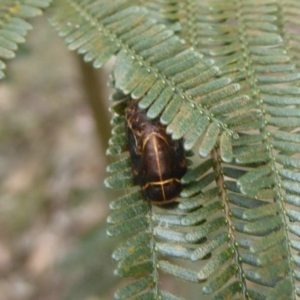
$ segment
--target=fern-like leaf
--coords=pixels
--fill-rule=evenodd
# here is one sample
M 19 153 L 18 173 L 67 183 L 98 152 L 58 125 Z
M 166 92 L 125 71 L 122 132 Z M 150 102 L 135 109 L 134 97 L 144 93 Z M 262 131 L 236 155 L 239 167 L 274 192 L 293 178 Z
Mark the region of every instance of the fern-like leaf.
M 24 0 L 18 1 L 6 0 L 1 1 L 0 14 L 0 78 L 4 77 L 5 62 L 3 60 L 11 59 L 15 57 L 15 53 L 18 48 L 18 44 L 25 42 L 25 37 L 27 33 L 32 27 L 26 20 L 26 19 L 42 14 L 41 9 L 45 8 L 49 5 L 52 0 Z
M 107 155 L 121 155 L 121 159 L 107 168 L 113 174 L 107 178 L 106 185 L 112 188 L 126 188 L 126 194 L 113 202 L 111 207 L 114 211 L 107 221 L 111 224 L 108 235 L 126 235 L 131 237 L 113 255 L 118 262 L 117 275 L 138 278 L 116 293 L 116 298 L 152 299 L 160 296 L 164 299 L 177 299 L 159 288 L 160 270 L 170 275 L 197 283 L 205 294 L 211 295 L 212 299 L 295 299 L 300 293 L 299 282 L 299 231 L 300 179 L 298 175 L 299 161 L 299 102 L 298 39 L 296 34 L 291 34 L 286 17 L 296 26 L 299 5 L 293 0 L 282 2 L 276 0 L 254 1 L 245 0 L 226 2 L 221 0 L 203 1 L 152 0 L 145 5 L 138 0 L 98 1 L 95 9 L 94 1 L 56 0 L 53 22 L 71 49 L 83 54 L 86 61 L 93 61 L 95 67 L 101 66 L 113 55 L 117 55 L 113 83 L 118 90 L 111 99 L 117 103 L 113 108 L 113 133 Z M 161 210 L 144 201 L 132 178 L 127 151 L 127 141 L 124 128 L 124 108 L 129 97 L 137 100 L 140 108 L 147 109 L 148 118 L 159 118 L 173 139 L 184 138 L 184 149 L 191 150 L 198 142 L 200 162 L 182 178 L 183 189 L 175 209 Z M 183 260 L 195 262 L 190 268 L 182 264 Z M 240 138 L 232 140 L 233 133 L 237 133 Z
M 162 259 L 160 255 L 176 258 L 190 260 L 198 253 L 199 260 L 199 246 L 213 227 L 218 228 L 225 224 L 224 218 L 216 217 L 206 224 L 206 219 L 216 214 L 222 208 L 222 203 L 218 199 L 219 191 L 214 189 L 203 193 L 202 205 L 195 206 L 195 196 L 205 190 L 216 177 L 213 170 L 214 162 L 211 158 L 201 165 L 197 169 L 186 174 L 182 180 L 186 188 L 181 192 L 182 197 L 189 197 L 176 208 L 167 212 L 152 209 L 142 196 L 139 190 L 134 188 L 130 173 L 130 162 L 127 155 L 108 167 L 108 171 L 114 173 L 104 181 L 108 187 L 122 188 L 126 185 L 127 190 L 131 187 L 133 191 L 119 198 L 112 203 L 113 214 L 109 216 L 108 222 L 113 224 L 108 231 L 108 235 L 131 234 L 131 238 L 112 255 L 118 262 L 117 274 L 121 276 L 139 277 L 140 279 L 121 289 L 116 294 L 116 299 L 125 299 L 128 295 L 149 293 L 155 297 L 167 295 L 159 286 L 159 271 L 193 282 L 198 282 L 202 280 L 196 269 L 192 270 L 187 268 L 179 262 L 169 262 Z M 116 125 L 110 143 L 114 147 L 115 136 L 119 135 L 119 126 L 125 125 L 122 113 L 117 115 L 116 111 L 120 111 L 122 104 L 118 103 L 113 109 L 115 113 L 115 120 L 123 120 L 119 122 L 113 121 Z M 228 240 L 225 233 L 221 235 L 219 233 L 212 242 L 216 248 Z M 189 207 L 203 207 L 205 200 L 211 202 L 204 209 L 187 217 L 186 213 L 191 209 Z M 186 226 L 202 224 L 204 225 L 195 227 L 195 233 L 184 232 Z M 111 98 L 121 100 L 120 94 Z M 128 177 L 128 184 L 124 184 L 124 179 Z M 125 94 L 122 101 L 127 101 Z M 108 150 L 109 155 L 112 150 Z
M 228 126 L 239 133 L 240 139 L 233 142 L 232 154 L 235 160 L 230 169 L 223 168 L 224 174 L 235 179 L 227 183 L 227 188 L 233 192 L 228 194 L 230 200 L 235 199 L 233 204 L 245 206 L 248 201 L 248 207 L 231 207 L 235 229 L 241 233 L 274 238 L 273 233 L 277 231 L 281 232 L 281 239 L 285 248 L 281 251 L 280 246 L 273 241 L 273 245 L 265 254 L 243 255 L 246 263 L 259 268 L 248 269 L 243 267 L 247 279 L 258 284 L 273 287 L 272 292 L 259 292 L 251 288 L 251 297 L 256 300 L 262 297 L 273 299 L 292 298 L 293 290 L 297 290 L 297 283 L 291 278 L 285 278 L 285 274 L 297 269 L 297 263 L 293 263 L 295 258 L 292 254 L 294 247 L 290 246 L 288 234 L 297 234 L 298 228 L 294 223 L 299 221 L 298 215 L 299 181 L 296 170 L 298 165 L 296 156 L 299 152 L 298 130 L 299 124 L 299 89 L 294 85 L 299 81 L 297 46 L 297 37 L 296 30 L 299 23 L 296 18 L 299 6 L 294 0 L 285 3 L 274 1 L 252 1 L 250 6 L 247 0 L 231 3 L 217 0 L 192 3 L 179 2 L 183 12 L 196 20 L 192 25 L 180 14 L 177 19 L 182 25 L 181 35 L 206 57 L 213 57 L 221 64 L 219 73 L 230 74 L 239 80 L 243 87 L 252 91 L 246 110 L 234 109 L 234 114 L 228 114 L 225 121 Z M 272 266 L 264 267 L 256 262 L 262 260 L 262 255 L 274 258 Z M 257 200 L 262 201 L 263 205 L 256 208 L 251 205 L 258 205 Z M 286 207 L 287 197 L 289 202 L 292 206 Z M 274 253 L 281 253 L 278 258 Z M 294 246 L 295 239 L 291 238 Z
M 54 2 L 54 7 L 57 12 L 52 19 L 52 23 L 66 40 L 71 50 L 77 50 L 79 54 L 84 54 L 84 61 L 93 61 L 94 67 L 100 67 L 113 55 L 118 53 L 115 71 L 116 87 L 120 89 L 126 94 L 131 94 L 132 98 L 141 100 L 139 104 L 141 108 L 149 108 L 148 117 L 154 118 L 161 114 L 161 122 L 168 125 L 177 114 L 181 114 L 187 109 L 191 115 L 191 120 L 173 128 L 173 138 L 179 138 L 190 130 L 191 125 L 201 122 L 202 131 L 203 135 L 199 134 L 197 138 L 185 145 L 185 149 L 189 149 L 203 136 L 204 149 L 200 150 L 201 155 L 207 156 L 209 152 L 219 141 L 219 134 L 225 134 L 227 138 L 221 144 L 230 149 L 231 139 L 228 138 L 234 132 L 227 129 L 226 121 L 230 123 L 239 124 L 240 120 L 233 116 L 224 122 L 222 117 L 213 114 L 209 111 L 216 105 L 220 111 L 220 103 L 234 99 L 240 89 L 239 83 L 233 83 L 231 78 L 224 76 L 220 77 L 219 68 L 213 64 L 213 60 L 203 60 L 201 54 L 187 48 L 184 41 L 179 39 L 171 30 L 166 29 L 165 25 L 158 24 L 151 16 L 147 10 L 131 5 L 136 3 L 132 0 L 104 1 L 99 1 L 100 10 L 94 10 L 93 1 L 81 2 L 73 0 Z M 236 104 L 245 105 L 246 96 L 240 96 Z M 251 122 L 251 116 L 257 112 L 253 112 L 246 119 Z M 68 12 L 69 17 L 64 18 L 64 12 Z M 209 136 L 211 130 L 216 134 Z M 227 155 L 226 160 L 232 157 Z M 227 151 L 222 149 L 222 154 Z M 208 134 L 204 134 L 207 130 Z

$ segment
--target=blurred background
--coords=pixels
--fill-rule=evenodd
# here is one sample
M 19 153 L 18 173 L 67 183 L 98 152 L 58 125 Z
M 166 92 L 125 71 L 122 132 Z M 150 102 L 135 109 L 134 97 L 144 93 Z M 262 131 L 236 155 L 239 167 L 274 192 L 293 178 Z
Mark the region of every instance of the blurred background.
M 105 152 L 110 131 L 108 107 L 108 91 L 106 85 L 109 70 L 96 71 L 89 65 L 82 63 L 79 57 L 68 50 L 63 41 L 48 23 L 47 17 L 43 16 L 32 21 L 34 29 L 30 33 L 25 44 L 20 47 L 16 59 L 7 62 L 6 79 L 0 82 L 0 190 L 0 300 L 112 299 L 113 292 L 118 284 L 117 278 L 113 276 L 114 264 L 111 259 L 111 253 L 117 242 L 106 237 L 106 220 L 111 191 L 106 190 L 103 185 L 107 160 Z

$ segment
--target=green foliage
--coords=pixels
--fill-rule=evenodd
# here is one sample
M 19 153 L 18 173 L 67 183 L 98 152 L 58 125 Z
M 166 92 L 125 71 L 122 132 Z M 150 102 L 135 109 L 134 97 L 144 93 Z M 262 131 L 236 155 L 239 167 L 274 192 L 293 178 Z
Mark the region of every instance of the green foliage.
M 33 17 L 42 14 L 41 9 L 46 7 L 50 4 L 51 0 L 22 0 L 18 1 L 12 0 L 1 0 L 0 3 L 0 79 L 4 77 L 5 64 L 3 60 L 10 59 L 15 57 L 15 53 L 18 48 L 18 44 L 25 42 L 25 37 L 27 33 L 32 27 L 25 19 Z
M 51 23 L 65 40 L 70 50 L 76 50 L 87 62 L 92 61 L 95 67 L 100 67 L 115 54 L 116 58 L 111 84 L 116 90 L 112 97 L 113 129 L 107 154 L 121 157 L 106 169 L 111 173 L 104 183 L 114 189 L 124 189 L 124 195 L 111 203 L 112 214 L 108 218 L 108 236 L 123 236 L 127 239 L 113 253 L 113 259 L 118 263 L 115 273 L 133 280 L 115 292 L 115 299 L 181 299 L 164 290 L 160 285 L 161 273 L 194 282 L 202 293 L 214 299 L 296 299 L 300 294 L 299 279 L 300 193 L 299 158 L 300 140 L 299 136 L 300 116 L 299 59 L 300 5 L 298 0 L 247 0 L 225 1 L 221 0 L 191 1 L 166 0 L 160 1 L 110 0 L 54 0 Z M 150 119 L 158 117 L 174 140 L 184 137 L 184 147 L 193 160 L 188 172 L 182 179 L 183 190 L 176 205 L 164 209 L 147 202 L 133 182 L 124 125 L 124 109 L 129 98 L 139 100 L 139 107 L 146 109 Z M 197 147 L 199 158 L 188 152 Z

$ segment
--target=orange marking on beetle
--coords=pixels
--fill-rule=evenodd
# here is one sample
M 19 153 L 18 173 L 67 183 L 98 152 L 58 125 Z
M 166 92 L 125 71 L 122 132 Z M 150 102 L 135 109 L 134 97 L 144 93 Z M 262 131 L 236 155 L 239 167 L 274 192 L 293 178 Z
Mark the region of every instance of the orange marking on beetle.
M 159 177 L 160 181 L 162 181 L 162 173 L 160 163 L 158 157 L 159 157 L 158 154 L 157 145 L 157 141 L 155 137 L 152 138 L 153 142 L 154 150 L 155 154 L 157 169 L 158 169 Z M 162 195 L 163 195 L 163 199 L 166 200 L 166 197 L 163 185 L 161 185 Z
M 159 138 L 163 140 L 166 144 L 168 144 L 167 140 L 160 134 L 156 132 L 153 132 L 148 135 L 150 136 L 145 137 L 144 142 L 143 140 L 142 150 L 144 149 L 147 143 L 150 139 L 154 137 L 155 138 Z
M 168 183 L 171 183 L 175 181 L 179 183 L 180 183 L 180 180 L 176 178 L 169 178 L 171 179 L 160 181 L 155 182 L 150 182 L 146 184 L 142 187 L 142 189 L 146 189 L 150 186 L 159 185 L 164 185 Z

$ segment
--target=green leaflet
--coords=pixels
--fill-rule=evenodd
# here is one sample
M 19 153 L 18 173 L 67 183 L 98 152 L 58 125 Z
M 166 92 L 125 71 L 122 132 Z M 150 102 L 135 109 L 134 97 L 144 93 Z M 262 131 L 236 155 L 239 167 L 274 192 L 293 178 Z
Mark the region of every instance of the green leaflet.
M 115 274 L 122 277 L 137 277 L 145 275 L 152 272 L 153 270 L 153 265 L 151 261 L 145 260 L 146 261 L 141 261 L 131 265 L 125 268 L 119 267 L 116 269 Z
M 175 140 L 182 138 L 186 132 L 188 132 L 197 121 L 199 119 L 200 115 L 198 111 L 191 106 L 186 106 L 175 116 L 172 122 L 168 125 L 167 130 L 168 133 L 172 134 L 172 138 Z
M 296 158 L 287 156 L 288 155 L 278 155 L 276 158 L 276 159 L 280 164 L 291 167 L 295 168 L 299 168 L 300 166 L 300 160 Z
M 215 165 L 215 161 L 212 159 L 208 159 L 194 169 L 190 170 L 182 177 L 181 181 L 183 184 L 187 184 L 191 183 L 203 175 L 211 168 Z
M 163 228 L 158 226 L 158 227 L 155 228 L 154 233 L 157 238 L 164 239 L 164 240 L 176 243 L 182 243 L 186 242 L 185 235 L 185 233 L 165 228 Z
M 246 111 L 240 111 L 236 114 L 232 114 L 227 118 L 227 122 L 226 122 L 229 126 L 233 126 L 238 127 L 238 125 L 247 123 L 252 122 L 256 120 L 261 116 L 261 112 L 256 110 L 248 110 Z
M 133 266 L 138 264 L 143 263 L 148 260 L 151 256 L 151 248 L 146 244 L 147 245 L 142 245 L 139 247 L 131 251 L 132 252 L 123 259 L 124 260 L 119 261 L 118 266 L 118 270 L 123 272 L 127 272 L 129 268 Z M 129 276 L 131 277 L 135 276 L 133 275 L 134 276 Z
M 107 219 L 107 222 L 111 224 L 115 224 L 126 221 L 128 219 L 134 218 L 136 216 L 142 215 L 147 213 L 149 209 L 149 206 L 144 202 L 138 202 L 135 204 L 130 206 L 123 209 L 124 210 L 119 210 L 110 215 Z
M 133 181 L 131 173 L 131 169 L 128 169 L 124 171 L 119 173 L 115 173 L 115 174 L 109 177 L 107 177 L 104 183 L 106 186 L 107 187 L 112 188 L 119 189 L 127 187 L 133 186 Z
M 221 270 L 215 277 L 210 279 L 207 284 L 206 283 L 202 289 L 202 290 L 204 294 L 210 294 L 214 292 L 223 286 L 235 275 L 237 270 L 235 265 L 231 265 Z
M 268 233 L 270 233 L 278 228 L 282 225 L 281 219 L 276 216 L 272 216 L 274 217 L 269 217 L 252 223 L 240 222 L 235 222 L 235 228 L 237 231 L 249 234 L 260 236 L 265 235 Z
M 257 241 L 251 245 L 250 249 L 252 253 L 260 252 L 265 251 L 265 250 L 278 245 L 282 243 L 283 242 L 285 238 L 282 231 L 279 230 L 272 233 L 262 239 Z
M 161 292 L 161 296 L 162 296 L 164 300 L 184 300 L 183 298 L 179 297 L 177 297 L 167 292 L 163 291 Z
M 228 237 L 229 238 L 227 233 L 222 233 L 207 241 L 209 242 L 204 243 L 201 245 L 194 251 L 193 252 L 191 256 L 191 260 L 195 261 L 203 258 L 207 255 L 212 251 L 217 248 L 221 246 L 226 242 L 228 241 Z
M 183 200 L 179 205 L 178 208 L 182 210 L 183 211 L 191 211 L 197 208 L 202 207 L 203 204 L 212 199 L 213 199 L 220 194 L 220 190 L 218 187 L 214 187 L 214 188 L 208 190 L 204 192 L 199 195 L 194 196 L 196 197 L 191 197 L 184 199 Z
M 217 73 L 218 69 L 216 66 L 213 66 L 213 61 L 211 60 L 207 60 L 204 65 L 202 61 L 197 63 L 199 68 L 201 68 L 201 72 L 200 73 L 198 68 L 192 68 L 192 66 L 184 71 L 181 72 L 177 74 L 172 78 L 172 82 L 175 84 L 179 84 L 179 88 L 180 87 L 185 89 L 194 87 L 198 82 L 199 80 L 200 82 L 204 81 L 203 75 L 207 79 L 208 79 L 213 75 Z M 196 79 L 199 77 L 198 81 Z
M 300 206 L 300 197 L 296 196 L 297 195 L 287 194 L 285 197 L 285 201 L 290 204 L 297 205 L 295 206 Z
M 147 112 L 147 116 L 151 119 L 158 117 L 171 99 L 173 95 L 174 91 L 174 89 L 170 87 L 166 87 L 162 92 L 156 99 L 154 104 L 151 105 Z
M 278 140 L 281 140 L 293 142 L 300 142 L 300 135 L 297 133 L 292 133 L 281 131 L 277 130 L 279 131 L 275 131 L 271 132 L 272 137 L 273 137 Z
M 293 94 L 292 91 L 287 91 L 287 95 L 283 92 L 283 95 L 277 96 L 273 96 L 269 90 L 268 93 L 270 92 L 271 95 L 265 96 L 263 98 L 264 102 L 275 105 L 297 105 L 299 102 L 299 97 L 290 97 L 290 94 L 289 96 L 288 92 L 291 92 L 293 96 Z M 280 94 L 279 92 L 278 90 L 278 94 Z M 296 91 L 298 92 L 298 90 Z M 296 93 L 298 94 L 300 93 Z
M 134 99 L 138 99 L 140 98 L 148 92 L 152 86 L 156 81 L 157 80 L 157 76 L 154 74 L 152 74 L 148 76 L 147 77 L 146 79 L 145 77 L 133 91 L 132 94 L 132 98 Z
M 240 89 L 241 88 L 239 84 L 232 84 L 228 86 L 226 84 L 231 82 L 231 80 L 226 78 L 223 80 L 219 80 L 206 85 L 200 90 L 195 90 L 192 92 L 196 92 L 199 97 L 203 92 L 204 96 L 202 96 L 200 101 L 201 105 L 205 106 L 206 107 L 213 108 L 213 105 L 218 103 L 220 101 L 226 100 L 227 98 L 231 98 L 231 96 L 234 96 Z M 236 105 L 235 109 L 239 108 Z M 201 94 L 200 95 L 197 93 L 199 92 Z M 239 104 L 242 105 L 242 103 Z
M 204 177 L 197 181 L 195 181 L 192 183 L 186 186 L 180 195 L 184 198 L 188 197 L 193 196 L 198 193 L 199 193 L 211 183 L 212 183 L 213 180 L 215 180 L 217 175 L 213 172 L 204 176 Z
M 254 182 L 254 181 L 262 179 L 262 178 L 271 174 L 272 170 L 271 166 L 268 163 L 267 165 L 260 167 L 257 168 L 249 172 L 239 178 L 238 179 L 237 183 L 241 186 L 245 186 Z
M 125 286 L 124 287 L 119 289 L 115 294 L 115 299 L 128 299 L 128 298 L 140 293 L 141 292 L 152 285 L 154 285 L 154 281 L 153 277 L 149 276 L 150 277 L 145 277 L 139 280 Z
M 184 148 L 187 150 L 189 150 L 193 148 L 197 141 L 202 135 L 206 129 L 209 124 L 209 119 L 205 117 L 199 117 L 198 121 L 196 122 L 194 126 L 186 136 L 184 144 Z
M 234 179 L 240 179 L 237 181 L 237 185 L 239 185 L 239 181 L 243 178 L 246 177 L 242 175 L 249 174 L 250 172 L 247 173 L 246 171 L 242 169 L 238 169 L 230 167 L 224 167 L 222 171 L 224 175 Z
M 289 230 L 290 232 L 296 234 L 294 235 L 300 236 L 300 226 L 292 224 L 289 225 Z
M 166 255 L 169 257 L 174 257 L 188 259 L 190 258 L 192 251 L 192 249 L 180 245 L 165 243 L 156 243 L 156 247 L 157 251 L 158 251 L 164 255 Z
M 141 232 L 127 239 L 127 241 L 121 245 L 113 252 L 112 256 L 115 261 L 118 261 L 125 258 L 133 252 L 133 249 L 135 249 L 150 242 L 151 236 L 142 232 Z
M 232 145 L 231 140 L 232 142 L 232 137 L 229 133 L 225 132 L 223 132 L 220 139 L 220 146 L 221 154 L 220 152 L 221 157 L 224 162 L 231 162 L 233 158 L 233 152 Z
M 159 268 L 163 271 L 174 276 L 190 281 L 194 282 L 198 282 L 197 273 L 194 271 L 180 267 L 177 266 L 166 261 L 160 261 Z
M 140 230 L 144 228 L 145 229 L 146 229 L 148 225 L 148 221 L 146 217 L 142 215 L 143 216 L 138 216 L 133 219 L 128 220 L 121 223 L 120 223 L 110 226 L 108 230 L 107 231 L 108 236 L 116 236 L 125 234 L 130 233 L 134 231 Z
M 233 298 L 237 293 L 241 292 L 241 287 L 239 283 L 240 282 L 233 282 L 233 283 L 227 286 L 219 292 L 216 296 L 212 297 L 212 300 L 221 300 L 225 299 L 228 300 L 233 299 Z
M 138 201 L 143 201 L 143 198 L 140 191 L 135 191 L 131 193 L 130 193 L 118 198 L 110 203 L 110 209 L 113 210 L 121 209 L 122 208 L 135 203 Z
M 207 157 L 214 146 L 215 145 L 220 132 L 220 129 L 218 125 L 214 123 L 212 123 L 207 129 L 201 145 L 199 149 L 199 155 L 203 157 Z
M 163 90 L 165 86 L 165 82 L 163 80 L 157 79 L 153 85 L 152 88 L 147 94 L 139 103 L 139 107 L 143 109 L 146 108 L 147 108 L 155 101 Z
M 276 284 L 275 288 L 268 294 L 266 299 L 268 300 L 275 299 L 287 299 L 293 297 L 293 292 L 292 283 L 290 279 L 284 279 Z
M 153 220 L 157 221 L 159 224 L 162 223 L 166 224 L 167 226 L 170 225 L 180 225 L 183 217 L 184 216 L 170 213 L 161 213 L 157 212 L 154 216 L 153 214 Z
M 109 165 L 106 169 L 106 171 L 112 173 L 116 172 L 120 170 L 128 169 L 131 165 L 131 163 L 129 157 L 124 157 L 126 158 L 120 159 L 120 160 L 113 163 Z M 123 131 L 124 131 L 124 126 L 123 129 L 122 127 Z
M 270 265 L 272 262 L 280 260 L 285 251 L 284 247 L 281 245 L 277 247 L 273 247 L 267 251 L 264 252 L 259 254 L 245 253 L 241 254 L 242 261 L 250 265 L 258 267 L 264 267 Z
M 257 270 L 250 269 L 245 271 L 246 278 L 254 281 L 255 282 L 261 282 L 263 286 L 264 285 L 269 286 L 267 285 L 272 285 L 278 281 L 279 281 L 279 276 L 278 278 L 274 278 L 274 273 L 277 274 L 281 274 L 287 270 L 288 266 L 287 267 L 287 262 L 284 260 L 279 262 L 276 264 L 269 265 L 268 268 L 255 269 Z
M 295 153 L 299 152 L 300 148 L 300 143 L 287 142 L 275 141 L 273 143 L 275 149 L 279 150 L 283 153 Z
M 282 183 L 283 186 L 287 191 L 298 194 L 300 193 L 300 184 L 293 181 L 285 180 L 283 180 Z
M 260 206 L 260 207 L 247 210 L 245 212 L 243 215 L 243 219 L 246 220 L 255 220 L 266 217 L 268 216 L 277 214 L 280 210 L 280 208 L 278 205 L 274 204 L 268 204 L 270 205 Z
M 291 221 L 299 221 L 300 219 L 300 214 L 299 212 L 295 210 L 290 210 L 290 208 L 287 212 L 287 214 Z
M 191 213 L 185 217 L 181 220 L 181 224 L 185 226 L 194 225 L 201 223 L 201 221 L 203 221 L 211 215 L 219 211 L 223 208 L 223 205 L 221 201 L 218 201 L 214 202 L 205 206 L 201 209 Z
M 190 232 L 186 234 L 186 240 L 192 243 L 199 241 L 208 235 L 208 233 L 209 233 L 213 232 L 226 225 L 226 220 L 222 217 L 221 217 L 214 219 L 214 220 L 207 224 L 201 225 L 196 228 Z
M 237 106 L 246 106 L 250 104 L 251 104 L 251 102 L 249 96 L 245 95 L 241 95 L 243 96 L 239 96 L 233 99 L 222 101 L 217 104 L 213 106 L 211 110 L 214 115 L 224 114 L 232 112 Z
M 217 255 L 213 258 L 201 268 L 200 272 L 198 272 L 198 278 L 201 280 L 205 280 L 209 278 L 210 276 L 211 275 L 219 269 L 233 256 L 233 252 L 231 248 L 228 248 L 222 251 Z
M 156 293 L 152 292 L 148 292 L 141 294 L 134 298 L 134 299 L 139 300 L 153 300 L 157 298 L 157 297 Z
M 182 104 L 183 99 L 179 95 L 175 95 L 177 96 L 173 97 L 172 101 L 169 102 L 165 109 L 160 118 L 161 123 L 164 125 L 166 125 L 170 123 L 173 119 L 176 114 L 180 108 Z M 144 100 L 146 98 L 145 96 Z
M 279 171 L 281 176 L 287 179 L 290 179 L 297 182 L 300 182 L 300 177 L 298 172 L 293 171 L 286 169 L 280 169 L 280 171 Z

